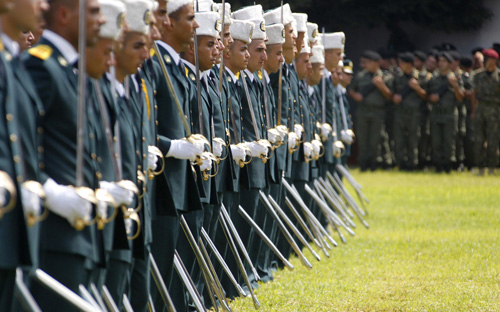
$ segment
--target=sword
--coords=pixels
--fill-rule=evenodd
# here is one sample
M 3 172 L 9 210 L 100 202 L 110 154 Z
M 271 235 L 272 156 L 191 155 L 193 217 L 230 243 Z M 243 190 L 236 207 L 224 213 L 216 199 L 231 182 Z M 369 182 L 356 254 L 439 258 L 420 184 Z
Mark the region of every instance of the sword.
M 82 298 L 93 306 L 96 311 L 100 311 L 101 309 L 101 308 L 96 301 L 92 296 L 88 290 L 87 291 L 86 287 L 81 284 L 79 286 L 79 291 Z
M 325 180 L 324 178 L 320 177 L 319 179 L 322 185 L 328 192 L 333 199 L 334 197 L 336 201 L 342 209 L 351 219 L 354 218 L 354 214 L 350 211 L 345 203 L 338 193 L 335 190 L 335 189 L 329 180 Z M 351 224 L 355 229 L 356 226 Z
M 33 312 L 42 312 L 42 311 L 33 297 L 23 280 L 23 274 L 22 270 L 19 266 L 16 270 L 16 277 L 15 282 L 16 290 L 15 294 L 18 299 L 25 310 Z
M 109 291 L 105 285 L 103 285 L 102 288 L 102 295 L 106 305 L 109 311 L 114 312 L 120 312 Z
M 123 307 L 125 312 L 132 312 L 134 311 L 130 302 L 127 295 L 124 292 L 122 302 L 123 303 Z
M 93 296 L 101 309 L 101 310 L 106 311 L 106 307 L 102 297 L 97 288 L 95 284 L 92 282 L 90 285 L 90 290 Z
M 303 219 L 290 200 L 286 195 L 285 197 L 285 202 L 288 207 L 292 213 L 298 221 L 300 225 L 309 238 L 317 247 L 321 248 L 321 246 L 317 239 L 314 236 L 311 230 Z
M 261 238 L 266 244 L 276 255 L 283 263 L 288 269 L 293 270 L 294 266 L 283 256 L 279 250 L 263 231 L 253 220 L 243 208 L 240 204 L 239 208 L 239 212 L 244 218 L 252 227 Z
M 274 210 L 266 195 L 261 191 L 259 191 L 259 196 L 261 201 L 274 219 L 278 225 L 281 231 L 290 245 L 301 261 L 307 268 L 311 269 L 312 265 L 303 254 L 302 252 L 289 232 L 284 225 L 279 217 Z
M 174 267 L 180 277 L 190 296 L 197 311 L 199 312 L 203 312 L 207 310 L 203 303 L 200 295 L 196 289 L 193 282 L 178 253 L 175 249 L 174 260 Z
M 323 76 L 322 79 L 322 84 L 321 88 L 322 92 L 322 99 L 321 103 L 322 107 L 322 124 L 326 123 L 326 77 Z M 322 43 L 324 47 L 325 41 L 325 29 L 326 28 L 322 27 L 322 35 L 323 33 L 322 39 Z M 326 71 L 326 67 L 324 70 Z
M 44 286 L 71 304 L 76 308 L 83 311 L 90 312 L 95 312 L 100 310 L 91 304 L 86 301 L 68 288 L 46 273 L 40 269 L 36 269 L 32 274 L 35 279 Z
M 219 69 L 219 89 L 221 101 L 222 103 L 223 84 L 223 80 L 222 82 L 223 76 L 223 71 L 225 66 L 224 63 L 224 51 L 222 51 L 221 61 Z M 225 36 L 225 0 L 222 0 L 222 9 L 221 24 L 222 42 Z
M 339 98 L 339 104 L 342 118 L 343 122 L 344 130 L 348 130 L 348 126 L 347 121 L 345 110 L 342 93 L 341 92 L 341 88 L 340 83 L 337 87 L 340 95 Z
M 337 164 L 336 167 L 339 172 L 344 176 L 346 177 L 346 178 L 356 191 L 361 202 L 365 201 L 366 203 L 370 203 L 369 202 L 368 198 L 364 195 L 362 191 L 362 187 L 354 178 L 350 172 L 347 168 L 340 164 Z M 364 206 L 363 202 L 362 205 Z
M 180 223 L 182 228 L 193 251 L 197 261 L 199 265 L 204 279 L 206 284 L 209 288 L 209 295 L 214 307 L 218 304 L 213 296 L 213 292 L 220 298 L 214 278 L 210 273 L 207 262 L 204 258 L 194 237 L 183 215 L 180 215 Z
M 273 126 L 271 120 L 270 110 L 269 107 L 267 89 L 267 82 L 264 72 L 265 70 L 263 65 L 261 71 L 263 75 L 262 84 L 263 82 L 263 96 L 265 109 L 266 115 L 266 124 L 268 129 L 271 129 Z
M 314 184 L 316 191 L 318 195 L 323 196 L 323 201 L 330 203 L 330 206 L 336 211 L 334 212 L 332 211 L 333 215 L 334 213 L 336 218 L 338 213 L 341 217 L 342 215 L 343 220 L 349 224 L 350 226 L 355 227 L 355 225 L 353 221 L 352 221 L 344 210 L 336 199 L 332 197 L 330 193 L 327 190 L 319 181 L 315 181 Z
M 283 65 L 281 65 L 279 69 L 278 89 L 278 113 L 277 124 L 278 126 L 281 125 L 282 103 L 282 85 L 283 69 Z M 283 24 L 283 0 L 281 0 L 281 24 Z
M 203 227 L 201 230 L 201 235 L 205 240 L 206 243 L 211 250 L 221 266 L 233 285 L 234 285 L 240 295 L 241 296 L 246 297 L 246 294 L 242 288 L 239 284 L 222 256 L 210 238 L 208 234 Z
M 220 223 L 227 240 L 228 240 L 229 246 L 234 257 L 237 263 L 238 267 L 249 290 L 255 308 L 258 309 L 260 308 L 260 303 L 254 293 L 250 282 L 242 261 L 238 252 L 237 247 L 234 241 L 227 223 L 225 218 L 222 213 L 219 218 Z M 225 209 L 223 205 L 221 206 Z
M 206 134 L 204 134 L 204 130 L 203 113 L 202 109 L 201 88 L 200 78 L 199 61 L 197 35 L 195 30 L 194 39 L 194 48 L 195 68 L 196 72 L 195 73 L 196 78 L 197 96 L 198 115 L 199 119 L 200 134 L 204 135 L 206 138 Z M 195 0 L 195 7 L 197 13 L 199 10 L 199 4 L 198 0 Z M 210 141 L 210 145 L 211 147 L 211 143 Z
M 277 211 L 279 215 L 285 222 L 302 244 L 308 248 L 311 253 L 316 259 L 317 261 L 321 261 L 321 259 L 319 255 L 312 249 L 310 245 L 293 223 L 279 206 L 269 194 L 268 198 L 275 210 Z
M 158 267 L 154 258 L 151 252 L 150 251 L 149 256 L 151 264 L 150 268 L 150 272 L 156 285 L 162 299 L 169 312 L 176 312 L 176 310 L 165 283 L 162 277 Z

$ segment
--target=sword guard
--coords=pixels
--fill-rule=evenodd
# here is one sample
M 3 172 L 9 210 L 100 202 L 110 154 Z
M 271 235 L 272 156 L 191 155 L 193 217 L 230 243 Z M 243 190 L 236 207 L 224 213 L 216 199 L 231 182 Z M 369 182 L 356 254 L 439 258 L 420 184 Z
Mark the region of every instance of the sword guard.
M 1 187 L 5 188 L 10 195 L 10 200 L 2 207 L 0 207 L 0 219 L 2 218 L 4 214 L 10 211 L 15 207 L 17 199 L 17 192 L 14 183 L 10 177 L 6 172 L 2 171 L 0 171 L 0 187 Z

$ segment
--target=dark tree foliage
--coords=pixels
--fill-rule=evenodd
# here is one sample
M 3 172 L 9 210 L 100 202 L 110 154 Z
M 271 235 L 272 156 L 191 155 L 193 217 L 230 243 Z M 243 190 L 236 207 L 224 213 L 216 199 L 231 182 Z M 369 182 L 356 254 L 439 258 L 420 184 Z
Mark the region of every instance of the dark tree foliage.
M 430 30 L 452 32 L 474 30 L 481 28 L 484 22 L 492 18 L 493 14 L 489 8 L 485 7 L 482 0 L 358 0 L 298 0 L 289 2 L 293 11 L 308 13 L 312 20 L 325 27 L 327 31 L 343 30 L 346 26 L 353 27 L 369 27 L 386 26 L 391 32 L 402 22 L 413 22 Z M 279 6 L 281 1 L 271 0 L 260 0 L 259 4 L 263 5 L 265 10 Z M 253 5 L 253 1 L 242 0 L 234 1 L 229 1 L 235 9 L 245 5 Z

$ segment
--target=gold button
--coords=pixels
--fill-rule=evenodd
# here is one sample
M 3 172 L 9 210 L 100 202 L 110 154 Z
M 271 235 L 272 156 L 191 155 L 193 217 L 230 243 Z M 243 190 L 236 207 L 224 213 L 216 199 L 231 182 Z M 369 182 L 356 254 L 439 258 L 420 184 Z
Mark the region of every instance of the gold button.
M 38 151 L 39 153 L 43 153 L 44 152 L 44 148 L 42 146 L 38 146 Z
M 136 151 L 136 155 L 140 155 L 140 153 L 137 149 Z
M 16 178 L 17 182 L 21 183 L 22 181 L 23 183 L 23 177 L 20 175 L 19 174 Z
M 100 172 L 96 172 L 96 176 L 100 181 L 102 178 L 102 174 Z
M 153 92 L 156 97 L 157 91 L 158 90 L 154 90 Z
M 102 158 L 100 157 L 98 157 L 97 160 L 100 164 L 102 162 Z
M 142 137 L 142 141 L 145 142 L 146 140 L 146 138 L 144 137 Z
M 188 116 L 186 114 L 185 117 L 186 121 L 188 118 Z
M 20 161 L 20 157 L 17 155 L 16 154 L 13 158 L 13 159 L 15 163 L 19 163 Z
M 158 121 L 156 119 L 155 123 L 157 127 L 158 125 Z
M 155 110 L 159 109 L 158 108 L 158 107 L 159 106 L 155 105 Z
M 13 115 L 9 113 L 9 114 L 6 115 L 7 122 L 8 121 L 12 121 L 13 119 Z
M 92 159 L 96 159 L 97 155 L 94 153 L 92 153 L 91 156 Z
M 117 136 L 113 137 L 113 141 L 116 142 L 117 142 L 117 137 L 115 137 Z
M 45 117 L 45 113 L 46 114 L 44 110 L 43 110 L 39 112 L 39 115 L 43 117 L 44 115 Z
M 17 136 L 15 134 L 11 134 L 10 137 L 10 141 L 12 142 L 16 142 L 17 140 Z
M 146 154 L 141 155 L 143 156 L 143 159 L 146 159 Z
M 42 127 L 38 127 L 37 130 L 38 134 L 43 134 L 44 131 Z
M 137 165 L 139 166 L 137 167 L 139 171 L 142 170 L 142 166 L 141 165 Z

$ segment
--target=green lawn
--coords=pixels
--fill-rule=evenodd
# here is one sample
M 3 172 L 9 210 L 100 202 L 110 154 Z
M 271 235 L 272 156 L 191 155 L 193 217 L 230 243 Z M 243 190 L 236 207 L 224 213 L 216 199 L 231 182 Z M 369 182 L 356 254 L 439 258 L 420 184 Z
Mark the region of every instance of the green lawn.
M 322 262 L 316 262 L 307 250 L 305 254 L 314 266 L 309 271 L 294 257 L 292 261 L 295 271 L 284 270 L 276 273 L 274 282 L 261 285 L 256 294 L 261 304 L 261 311 L 500 311 L 500 177 L 476 177 L 469 173 L 456 173 L 450 174 L 381 172 L 367 173 L 353 172 L 356 178 L 363 186 L 363 190 L 370 200 L 368 222 L 372 228 L 367 230 L 358 226 L 354 237 L 346 236 L 348 244 L 341 244 L 331 252 L 331 258 L 326 258 L 321 252 Z M 248 297 L 231 303 L 234 311 L 254 311 L 252 302 Z

